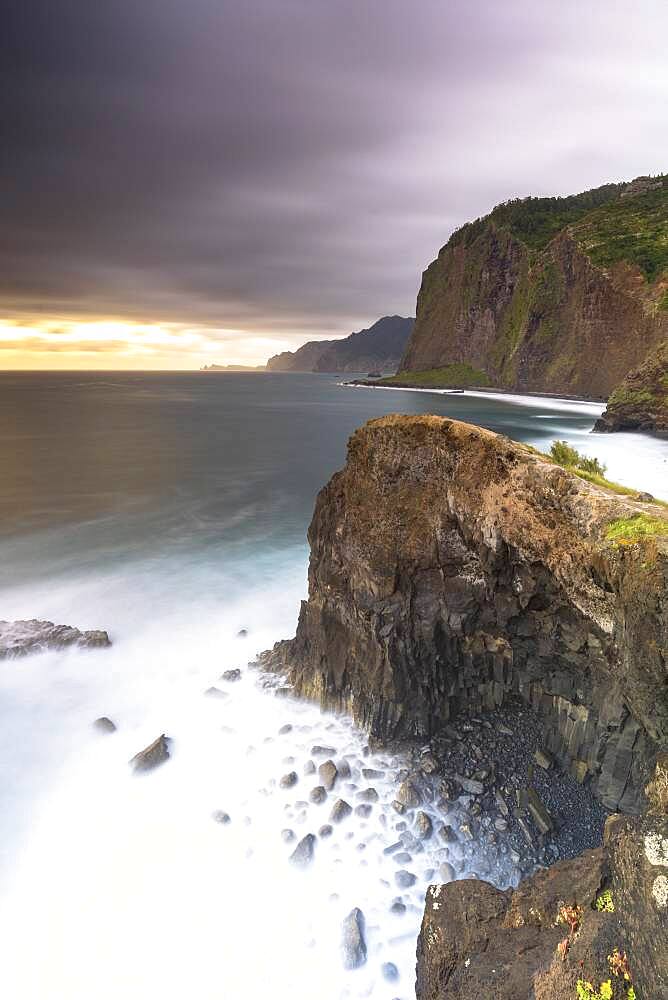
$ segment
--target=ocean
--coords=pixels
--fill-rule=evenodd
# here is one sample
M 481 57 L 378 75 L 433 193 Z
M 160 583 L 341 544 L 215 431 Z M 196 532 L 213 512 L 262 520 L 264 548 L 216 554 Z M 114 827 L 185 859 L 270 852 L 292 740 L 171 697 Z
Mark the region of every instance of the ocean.
M 300 600 L 306 595 L 307 529 L 317 491 L 345 460 L 346 441 L 357 425 L 390 412 L 435 413 L 477 423 L 546 450 L 557 437 L 606 462 L 610 478 L 668 499 L 668 443 L 641 434 L 591 435 L 601 405 L 534 397 L 352 388 L 332 374 L 106 373 L 0 373 L 0 618 L 37 618 L 108 631 L 114 645 L 108 650 L 60 651 L 0 662 L 0 938 L 3 942 L 0 991 L 9 1000 L 148 1000 L 237 1000 L 268 996 L 294 1000 L 413 997 L 415 945 L 429 873 L 438 863 L 427 846 L 415 866 L 416 884 L 399 890 L 389 846 L 399 817 L 390 809 L 395 775 L 403 765 L 401 754 L 372 751 L 347 717 L 335 717 L 292 698 L 280 698 L 247 663 L 277 640 L 294 634 Z M 317 806 L 308 800 L 314 778 L 303 773 L 315 745 L 330 746 L 338 759 L 348 758 L 359 791 L 361 763 L 382 773 L 372 780 L 380 798 L 369 816 L 354 814 L 318 843 L 313 867 L 302 873 L 287 862 L 298 838 L 327 824 L 333 798 Z M 362 969 L 344 970 L 339 952 L 340 922 L 355 905 L 365 912 L 368 957 Z M 127 760 L 163 732 L 173 738 L 171 760 L 142 778 L 131 775 Z M 113 735 L 99 735 L 91 722 L 104 714 L 119 727 Z M 241 681 L 226 685 L 220 673 L 241 667 Z M 299 781 L 291 788 L 280 787 L 280 776 L 295 770 Z M 462 859 L 457 874 L 475 872 L 475 858 Z M 230 814 L 226 825 L 211 819 L 218 809 Z M 219 697 L 204 696 L 212 684 L 225 693 Z M 403 913 L 389 908 L 400 897 Z

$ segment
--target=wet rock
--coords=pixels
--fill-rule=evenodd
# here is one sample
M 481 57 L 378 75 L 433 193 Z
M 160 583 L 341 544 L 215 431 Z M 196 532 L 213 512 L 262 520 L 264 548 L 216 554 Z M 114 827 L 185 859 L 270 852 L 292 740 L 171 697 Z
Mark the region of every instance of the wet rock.
M 228 693 L 214 686 L 211 686 L 204 691 L 204 695 L 210 698 L 215 698 L 223 700 L 229 697 Z
M 293 771 L 284 775 L 280 778 L 279 785 L 282 788 L 287 789 L 293 787 L 298 781 L 298 777 L 297 772 Z
M 339 778 L 343 780 L 349 779 L 351 776 L 351 769 L 348 761 L 344 759 L 337 762 L 336 765 Z
M 474 840 L 474 836 L 473 824 L 469 822 L 464 822 L 459 825 L 459 830 L 465 840 L 470 841 Z
M 422 797 L 419 790 L 413 781 L 407 779 L 402 782 L 397 791 L 395 801 L 401 808 L 396 810 L 400 812 L 406 809 L 412 809 L 418 807 L 422 801 Z
M 304 765 L 303 772 L 306 776 L 314 774 L 316 771 L 315 763 L 311 760 L 307 760 Z
M 314 835 L 310 833 L 301 839 L 292 853 L 289 859 L 290 863 L 297 867 L 302 868 L 308 867 L 312 863 L 314 856 L 316 839 Z
M 329 824 L 323 824 L 319 829 L 318 834 L 321 839 L 325 839 L 332 835 L 333 831 L 333 827 Z
M 356 815 L 362 818 L 368 818 L 372 811 L 372 805 L 367 803 L 363 803 L 356 806 L 354 811 Z
M 409 852 L 405 851 L 401 851 L 392 856 L 392 860 L 397 864 L 403 866 L 410 863 L 412 860 L 412 856 Z
M 387 846 L 383 851 L 383 855 L 389 855 L 394 853 L 400 849 L 403 846 L 400 841 Z
M 502 832 L 506 831 L 508 828 L 508 823 L 505 819 L 501 818 L 494 819 L 494 826 L 497 831 Z
M 453 827 L 447 824 L 443 824 L 440 828 L 438 832 L 439 837 L 446 843 L 455 843 L 458 839 L 457 835 Z
M 286 828 L 281 831 L 281 836 L 282 840 L 286 843 L 290 843 L 296 839 L 296 835 L 294 831 L 290 828 Z
M 237 638 L 244 638 L 248 636 L 248 630 L 245 628 L 241 628 L 237 633 Z
M 507 818 L 509 815 L 509 809 L 503 796 L 500 791 L 496 790 L 495 793 L 495 801 L 499 809 L 503 816 Z
M 399 888 L 404 889 L 412 887 L 417 880 L 416 876 L 412 873 L 404 869 L 395 872 L 395 883 Z
M 342 799 L 338 799 L 333 806 L 330 816 L 330 822 L 335 823 L 339 823 L 348 817 L 352 812 L 352 808 L 349 803 Z
M 496 728 L 499 733 L 503 735 L 512 736 L 514 735 L 513 730 L 509 728 L 509 727 L 502 723 L 498 723 Z
M 241 670 L 238 668 L 237 668 L 224 671 L 221 676 L 221 679 L 227 682 L 235 682 L 241 680 Z
M 318 768 L 318 773 L 322 784 L 327 791 L 331 791 L 336 783 L 338 775 L 338 771 L 334 761 L 330 759 L 322 763 Z
M 362 775 L 366 780 L 373 781 L 382 779 L 385 775 L 384 771 L 372 768 L 362 768 Z
M 358 908 L 354 908 L 345 919 L 342 924 L 341 950 L 343 966 L 348 970 L 353 970 L 365 964 L 367 956 L 367 951 L 365 939 L 365 922 L 363 912 Z
M 100 717 L 93 722 L 93 727 L 98 731 L 104 733 L 111 733 L 115 732 L 117 727 L 112 720 L 107 717 Z
M 396 965 L 391 962 L 384 962 L 381 967 L 381 973 L 384 979 L 389 982 L 396 982 L 400 976 Z
M 406 911 L 406 905 L 400 898 L 396 898 L 392 903 L 390 907 L 390 912 L 396 915 L 404 915 Z
M 316 786 L 310 791 L 309 798 L 312 803 L 317 804 L 324 802 L 327 797 L 326 789 L 322 786 Z
M 423 811 L 417 811 L 415 822 L 415 828 L 417 836 L 422 840 L 426 840 L 432 837 L 433 829 L 432 821 L 428 814 Z
M 455 870 L 451 864 L 447 862 L 442 862 L 439 866 L 438 871 L 440 879 L 445 883 L 450 882 L 455 880 L 456 876 Z
M 165 734 L 161 734 L 158 738 L 137 754 L 130 760 L 130 764 L 135 772 L 143 772 L 152 770 L 164 763 L 169 759 L 170 755 L 169 749 L 170 739 Z
M 311 749 L 312 756 L 323 756 L 327 757 L 333 755 L 336 751 L 334 747 L 324 746 L 318 745 L 314 745 Z
M 0 621 L 0 659 L 16 657 L 51 649 L 62 649 L 74 647 L 83 648 L 103 648 L 111 645 L 107 632 L 100 630 L 81 631 L 71 626 L 57 625 L 49 621 L 33 619 L 14 621 Z
M 548 811 L 545 807 L 535 789 L 531 788 L 528 791 L 528 807 L 532 817 L 541 834 L 547 834 L 553 827 L 552 819 Z
M 379 797 L 378 793 L 375 788 L 371 787 L 360 791 L 357 793 L 356 798 L 369 803 L 375 803 L 379 801 Z
M 231 822 L 231 818 L 229 814 L 223 810 L 215 810 L 212 814 L 212 819 L 217 823 L 221 825 L 227 825 Z
M 285 735 L 291 732 L 293 728 L 292 724 L 286 723 L 279 728 L 278 733 L 280 735 Z

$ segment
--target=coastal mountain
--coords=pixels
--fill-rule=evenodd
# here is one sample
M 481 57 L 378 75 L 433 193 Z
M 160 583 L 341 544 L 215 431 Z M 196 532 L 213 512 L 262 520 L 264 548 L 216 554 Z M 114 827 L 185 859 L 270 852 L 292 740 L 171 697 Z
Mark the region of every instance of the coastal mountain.
M 630 372 L 609 398 L 606 410 L 596 424 L 595 431 L 640 430 L 652 432 L 662 436 L 668 436 L 668 340 L 661 343 L 645 360 L 638 368 Z
M 515 390 L 566 393 L 605 398 L 668 334 L 668 176 L 639 178 L 628 184 L 611 184 L 566 198 L 528 198 L 499 204 L 490 214 L 456 230 L 423 275 L 414 328 L 400 365 L 399 377 L 407 381 L 420 372 L 423 386 L 429 382 L 429 371 L 441 369 L 432 381 L 447 383 L 447 368 L 457 366 L 469 375 L 463 381 Z
M 405 350 L 414 322 L 414 318 L 406 318 L 394 315 L 381 318 L 369 328 L 351 334 L 343 339 L 307 342 L 295 352 L 284 352 L 269 359 L 266 366 L 268 371 L 317 372 L 334 372 L 395 371 Z
M 226 365 L 211 364 L 203 366 L 199 371 L 208 372 L 257 372 L 266 370 L 263 366 Z

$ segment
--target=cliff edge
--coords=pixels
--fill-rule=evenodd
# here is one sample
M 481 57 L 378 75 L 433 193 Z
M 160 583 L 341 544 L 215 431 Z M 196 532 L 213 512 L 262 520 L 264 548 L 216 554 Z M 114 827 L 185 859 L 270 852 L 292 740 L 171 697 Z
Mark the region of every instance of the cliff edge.
M 663 506 L 637 501 L 587 483 L 524 446 L 480 428 L 433 416 L 390 416 L 369 422 L 351 437 L 346 465 L 319 494 L 310 528 L 309 597 L 302 605 L 295 639 L 278 644 L 263 659 L 266 666 L 287 672 L 299 692 L 331 707 L 343 708 L 379 738 L 432 734 L 461 710 L 477 711 L 501 705 L 508 696 L 520 694 L 543 718 L 547 746 L 579 781 L 588 782 L 605 807 L 635 814 L 642 809 L 643 787 L 658 750 L 668 750 L 668 597 L 668 513 Z
M 594 430 L 605 432 L 631 430 L 641 430 L 668 437 L 668 339 L 659 345 L 645 360 L 639 367 L 630 372 L 609 398 L 606 410 L 596 423 Z

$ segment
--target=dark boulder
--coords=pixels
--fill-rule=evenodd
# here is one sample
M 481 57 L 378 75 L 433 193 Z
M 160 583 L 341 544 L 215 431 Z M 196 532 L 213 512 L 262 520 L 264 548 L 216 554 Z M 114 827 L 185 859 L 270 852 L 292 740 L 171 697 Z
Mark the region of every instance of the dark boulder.
M 143 772 L 152 770 L 166 762 L 170 756 L 169 746 L 172 740 L 164 734 L 161 734 L 158 738 L 137 754 L 130 760 L 130 764 L 135 772 Z

